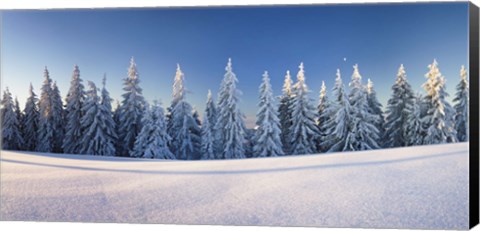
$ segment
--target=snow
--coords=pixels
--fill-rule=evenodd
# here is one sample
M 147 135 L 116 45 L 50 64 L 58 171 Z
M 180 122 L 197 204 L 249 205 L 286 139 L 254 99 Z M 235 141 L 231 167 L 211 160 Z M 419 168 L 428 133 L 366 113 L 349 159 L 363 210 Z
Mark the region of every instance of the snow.
M 52 221 L 152 223 L 297 226 L 385 228 L 447 229 L 468 229 L 468 143 L 438 145 L 355 152 L 231 160 L 185 161 L 133 159 L 128 158 L 1 151 L 1 220 Z

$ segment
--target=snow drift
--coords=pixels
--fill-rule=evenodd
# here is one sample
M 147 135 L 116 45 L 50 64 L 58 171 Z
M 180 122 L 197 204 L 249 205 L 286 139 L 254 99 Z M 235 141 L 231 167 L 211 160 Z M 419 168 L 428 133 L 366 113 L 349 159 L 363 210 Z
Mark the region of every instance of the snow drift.
M 1 220 L 104 222 L 206 224 L 341 227 L 444 229 L 468 229 L 468 143 L 451 144 L 346 153 L 235 160 L 187 161 L 169 161 L 89 156 L 1 151 Z

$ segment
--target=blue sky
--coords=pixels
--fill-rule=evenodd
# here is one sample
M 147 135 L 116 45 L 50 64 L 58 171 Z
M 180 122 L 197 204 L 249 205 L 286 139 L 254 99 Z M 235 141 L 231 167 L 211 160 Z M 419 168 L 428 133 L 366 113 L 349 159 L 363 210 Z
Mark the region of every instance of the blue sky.
M 199 110 L 203 111 L 208 88 L 216 95 L 223 76 L 227 58 L 232 57 L 234 70 L 239 80 L 238 88 L 243 92 L 241 107 L 246 115 L 248 125 L 252 126 L 257 108 L 258 89 L 264 69 L 269 71 L 275 95 L 280 95 L 286 69 L 290 70 L 295 78 L 300 62 L 304 62 L 307 80 L 312 99 L 317 100 L 321 81 L 325 81 L 329 91 L 333 86 L 336 69 L 340 67 L 345 84 L 350 80 L 353 64 L 358 63 L 364 82 L 369 78 L 373 81 L 381 103 L 385 105 L 390 95 L 390 87 L 394 82 L 399 65 L 404 63 L 408 78 L 415 90 L 423 92 L 421 87 L 428 65 L 436 58 L 447 81 L 447 89 L 452 98 L 459 76 L 460 65 L 468 65 L 468 25 L 467 2 L 447 3 L 343 5 L 326 5 L 286 7 L 188 8 L 114 9 L 76 10 L 23 10 L 2 12 L 2 91 L 7 85 L 13 94 L 18 96 L 22 108 L 28 93 L 28 86 L 31 81 L 38 95 L 41 84 L 44 66 L 48 66 L 52 79 L 57 81 L 63 96 L 67 94 L 74 64 L 79 65 L 82 79 L 93 81 L 100 86 L 103 73 L 107 73 L 107 86 L 113 98 L 121 100 L 122 78 L 126 77 L 130 57 L 134 56 L 137 63 L 144 95 L 149 100 L 160 99 L 166 107 L 171 102 L 171 87 L 177 63 L 181 65 L 186 78 L 186 86 L 190 92 L 186 99 Z

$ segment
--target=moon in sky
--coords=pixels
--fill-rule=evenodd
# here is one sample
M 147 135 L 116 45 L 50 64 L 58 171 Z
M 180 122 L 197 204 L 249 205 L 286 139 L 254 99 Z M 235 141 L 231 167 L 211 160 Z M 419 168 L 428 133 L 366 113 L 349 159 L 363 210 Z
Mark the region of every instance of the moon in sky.
M 343 61 L 345 61 L 346 63 L 347 58 L 345 57 L 344 56 Z

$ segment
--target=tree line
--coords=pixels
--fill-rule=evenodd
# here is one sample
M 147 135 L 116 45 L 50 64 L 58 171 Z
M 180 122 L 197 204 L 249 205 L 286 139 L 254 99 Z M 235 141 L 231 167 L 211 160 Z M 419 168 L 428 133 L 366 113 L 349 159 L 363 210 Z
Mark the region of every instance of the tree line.
M 89 81 L 86 90 L 80 77 L 79 67 L 75 64 L 64 106 L 57 84 L 53 82 L 46 67 L 40 97 L 35 94 L 31 83 L 27 101 L 22 112 L 16 97 L 14 101 L 8 87 L 4 91 L 1 103 L 2 135 L 2 148 L 6 150 L 22 150 L 42 152 L 188 160 L 209 159 L 232 159 L 364 150 L 469 141 L 468 112 L 469 89 L 466 69 L 462 65 L 453 107 L 448 103 L 444 76 L 440 72 L 436 59 L 428 67 L 426 81 L 422 86 L 425 94 L 415 93 L 408 82 L 404 66 L 400 65 L 385 112 L 377 98 L 373 83 L 369 78 L 364 85 L 358 65 L 353 65 L 353 72 L 347 90 L 338 69 L 330 100 L 324 81 L 321 87 L 317 105 L 309 96 L 310 92 L 307 86 L 303 63 L 300 63 L 295 84 L 288 70 L 286 73 L 281 96 L 274 97 L 268 72 L 265 71 L 260 85 L 255 129 L 247 129 L 239 105 L 241 94 L 236 85 L 238 81 L 229 58 L 216 102 L 209 89 L 207 96 L 205 111 L 201 120 L 197 111 L 187 102 L 184 75 L 178 64 L 174 79 L 172 101 L 166 112 L 156 100 L 150 104 L 144 99 L 135 61 L 132 56 L 127 76 L 123 81 L 122 101 L 112 110 L 112 100 L 106 87 L 106 76 L 103 77 L 102 88 L 98 89 L 94 82 Z

